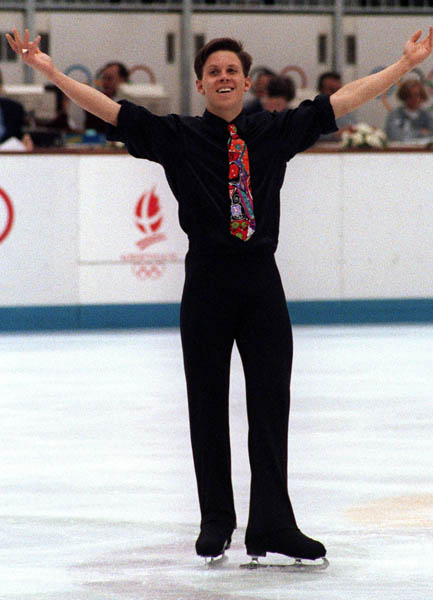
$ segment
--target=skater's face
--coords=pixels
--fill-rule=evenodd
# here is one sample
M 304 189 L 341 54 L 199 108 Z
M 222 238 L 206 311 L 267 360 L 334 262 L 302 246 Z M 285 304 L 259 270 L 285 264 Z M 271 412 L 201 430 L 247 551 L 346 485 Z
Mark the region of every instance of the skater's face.
M 204 65 L 202 79 L 196 81 L 197 90 L 205 97 L 207 110 L 228 121 L 232 120 L 242 111 L 244 93 L 248 91 L 251 86 L 251 82 L 250 78 L 244 75 L 241 62 L 237 55 L 230 51 L 220 50 L 211 54 L 206 61 Z

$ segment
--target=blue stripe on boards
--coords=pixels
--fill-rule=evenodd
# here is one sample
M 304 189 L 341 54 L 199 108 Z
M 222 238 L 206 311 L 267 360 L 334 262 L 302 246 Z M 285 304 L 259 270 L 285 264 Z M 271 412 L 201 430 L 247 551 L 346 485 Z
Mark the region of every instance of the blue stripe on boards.
M 180 304 L 176 303 L 164 303 L 162 304 L 120 304 L 0 307 L 0 331 L 9 332 L 55 330 L 69 330 L 179 327 Z M 287 303 L 293 325 L 365 324 L 406 323 L 422 323 L 433 322 L 433 297 L 423 299 L 388 299 L 309 301 L 291 301 Z
M 305 325 L 348 324 L 412 323 L 433 322 L 433 298 L 421 299 L 374 299 L 323 301 L 296 301 L 287 303 L 291 319 L 293 324 Z
M 69 305 L 65 306 L 26 306 L 0 307 L 0 331 L 5 331 L 16 332 L 20 331 L 71 330 L 79 328 L 79 315 L 80 307 L 76 305 Z

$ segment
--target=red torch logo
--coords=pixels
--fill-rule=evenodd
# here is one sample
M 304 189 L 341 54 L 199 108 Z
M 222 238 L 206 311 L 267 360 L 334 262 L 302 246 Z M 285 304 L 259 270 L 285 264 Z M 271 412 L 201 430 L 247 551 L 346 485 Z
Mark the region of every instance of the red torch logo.
M 131 268 L 135 276 L 142 281 L 153 280 L 159 279 L 166 272 L 166 263 L 176 261 L 176 255 L 172 253 L 161 252 L 157 253 L 147 251 L 148 247 L 158 242 L 164 241 L 168 238 L 161 230 L 164 218 L 162 213 L 160 199 L 153 186 L 150 192 L 145 192 L 138 200 L 135 206 L 134 215 L 135 224 L 143 236 L 136 244 L 141 252 L 137 253 L 126 253 L 121 256 L 121 260 L 131 264 Z
M 14 215 L 13 206 L 11 201 L 7 194 L 0 187 L 0 244 L 7 237 L 12 227 Z
M 163 217 L 161 213 L 160 201 L 155 192 L 155 187 L 149 192 L 145 192 L 138 200 L 135 211 L 136 219 L 136 224 L 139 230 L 146 236 L 136 244 L 143 250 L 150 245 L 157 242 L 165 240 L 166 236 L 162 233 L 158 233 L 163 221 Z

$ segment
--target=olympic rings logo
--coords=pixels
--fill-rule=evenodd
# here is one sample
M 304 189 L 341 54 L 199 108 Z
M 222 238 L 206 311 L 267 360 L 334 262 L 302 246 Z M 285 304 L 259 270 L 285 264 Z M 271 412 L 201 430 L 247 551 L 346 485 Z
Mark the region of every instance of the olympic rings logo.
M 301 81 L 300 86 L 301 89 L 305 89 L 307 86 L 307 77 L 305 72 L 302 68 L 297 66 L 298 65 L 287 65 L 287 66 L 283 68 L 280 72 L 281 77 L 282 76 L 286 76 L 288 73 L 292 72 L 296 72 L 299 76 Z
M 97 70 L 93 78 L 91 71 L 84 65 L 80 64 L 73 64 L 65 69 L 64 74 L 70 76 L 71 72 L 77 71 L 81 72 L 87 80 L 88 85 L 93 86 L 100 87 L 101 83 L 100 79 L 102 74 L 103 68 Z M 144 71 L 148 76 L 151 84 L 156 84 L 156 79 L 155 74 L 151 68 L 144 64 L 137 64 L 129 69 L 129 78 L 137 71 Z
M 143 280 L 155 280 L 160 278 L 164 273 L 166 268 L 165 264 L 141 264 L 139 265 L 132 265 L 132 270 L 134 274 L 138 279 Z

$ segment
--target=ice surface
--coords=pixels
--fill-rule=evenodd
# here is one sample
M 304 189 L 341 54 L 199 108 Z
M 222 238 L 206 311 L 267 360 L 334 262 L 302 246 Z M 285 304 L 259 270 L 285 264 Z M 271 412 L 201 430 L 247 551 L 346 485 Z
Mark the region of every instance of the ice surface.
M 294 328 L 295 352 L 290 430 L 290 493 L 300 527 L 308 534 L 323 541 L 328 549 L 329 569 L 313 573 L 239 570 L 239 565 L 247 561 L 242 540 L 248 512 L 249 470 L 246 446 L 247 433 L 243 378 L 239 356 L 234 353 L 231 384 L 231 420 L 234 487 L 239 526 L 226 562 L 219 569 L 206 568 L 194 552 L 199 516 L 189 439 L 185 391 L 179 333 L 150 331 L 9 335 L 0 336 L 0 459 L 0 600 L 288 600 L 431 600 L 433 596 L 433 326 L 403 326 L 399 327 Z

